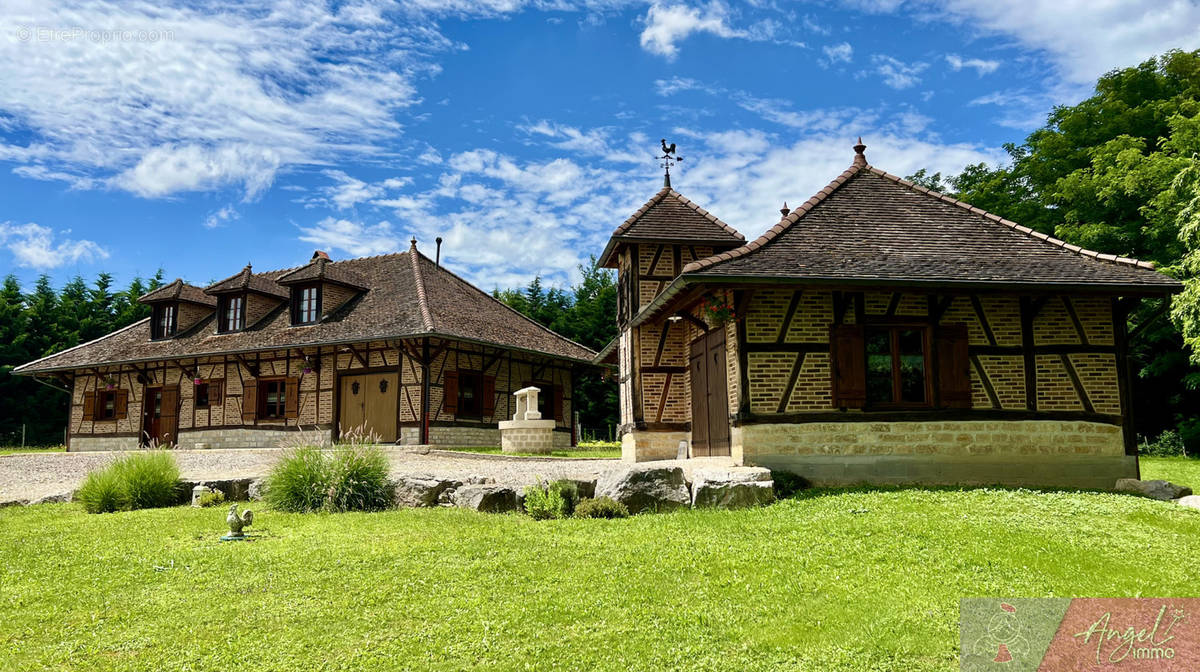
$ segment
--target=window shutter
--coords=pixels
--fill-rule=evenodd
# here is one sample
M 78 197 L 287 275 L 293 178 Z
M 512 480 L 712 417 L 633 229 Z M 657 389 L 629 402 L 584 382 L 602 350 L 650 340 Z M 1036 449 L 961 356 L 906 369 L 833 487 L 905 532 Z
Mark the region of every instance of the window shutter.
M 937 377 L 941 403 L 944 407 L 957 408 L 970 408 L 972 403 L 972 393 L 969 370 L 969 332 L 966 325 L 944 325 L 937 328 L 935 338 L 935 351 L 937 355 Z
M 290 377 L 285 379 L 285 417 L 290 418 L 294 418 L 298 417 L 299 401 L 299 379 L 295 377 Z
M 95 417 L 95 412 L 96 392 L 85 392 L 83 396 L 83 421 L 94 421 Z
M 224 384 L 224 380 L 222 379 L 208 381 L 209 389 L 209 406 L 221 405 L 223 400 Z
M 834 405 L 841 408 L 861 408 L 865 405 L 866 395 L 865 340 L 863 325 L 841 325 L 832 327 L 830 337 L 832 368 L 832 393 Z
M 495 411 L 496 392 L 495 391 L 495 377 L 486 375 L 482 377 L 482 415 L 486 417 L 494 415 Z
M 128 390 L 117 390 L 115 396 L 115 419 L 124 419 L 127 417 L 128 405 Z
M 443 412 L 450 414 L 456 414 L 458 401 L 458 371 L 449 371 L 444 374 L 443 393 Z
M 242 405 L 242 419 L 244 423 L 251 423 L 256 420 L 257 412 L 257 379 L 253 379 L 243 382 Z
M 563 422 L 563 408 L 562 387 L 558 385 L 554 385 L 552 388 L 553 392 L 553 412 L 555 420 L 559 422 Z
M 160 417 L 160 433 L 164 440 L 164 444 L 173 444 L 177 441 L 178 413 L 180 395 L 178 386 L 164 386 L 162 390 L 162 407 Z

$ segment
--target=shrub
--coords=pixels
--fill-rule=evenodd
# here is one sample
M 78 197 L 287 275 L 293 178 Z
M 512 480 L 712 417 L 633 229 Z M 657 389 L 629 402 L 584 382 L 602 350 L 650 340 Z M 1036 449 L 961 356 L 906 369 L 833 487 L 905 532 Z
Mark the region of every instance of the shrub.
M 98 513 L 169 506 L 178 503 L 180 496 L 178 467 L 172 455 L 162 451 L 134 452 L 118 459 L 106 467 L 89 473 L 76 495 L 76 500 L 81 502 L 88 513 Z
M 559 489 L 544 485 L 540 483 L 526 487 L 524 494 L 524 505 L 527 514 L 537 520 L 565 518 L 568 514 L 568 505 Z
M 771 470 L 771 475 L 774 482 L 774 488 L 777 499 L 785 499 L 794 496 L 797 492 L 811 487 L 811 483 L 801 476 L 793 472 L 781 470 Z
M 1180 434 L 1174 430 L 1164 430 L 1154 441 L 1143 444 L 1141 453 L 1145 455 L 1157 457 L 1180 456 L 1185 455 L 1184 442 Z
M 333 512 L 382 510 L 389 507 L 393 500 L 393 492 L 388 476 L 389 467 L 386 455 L 376 446 L 358 442 L 349 444 L 340 444 L 327 452 L 316 446 L 302 446 L 291 448 L 284 454 L 265 480 L 264 497 L 270 507 L 280 511 L 309 512 L 324 510 Z
M 282 511 L 305 512 L 320 510 L 323 506 L 329 486 L 329 476 L 325 458 L 320 448 L 315 446 L 300 446 L 289 449 L 285 452 L 264 481 L 264 498 L 271 508 Z
M 561 497 L 564 503 L 564 517 L 569 517 L 573 512 L 580 499 L 578 484 L 574 481 L 566 479 L 562 479 L 551 483 L 547 486 L 550 491 L 557 491 Z
M 200 507 L 210 507 L 219 505 L 224 503 L 225 499 L 224 493 L 218 490 L 203 493 L 198 499 L 196 504 Z
M 597 498 L 587 498 L 580 500 L 575 508 L 574 516 L 578 518 L 609 519 L 627 518 L 630 514 L 626 506 L 606 496 Z
M 393 502 L 394 492 L 389 479 L 389 465 L 386 455 L 376 446 L 358 444 L 340 448 L 330 456 L 328 463 L 329 470 L 327 498 L 324 504 L 326 509 L 337 512 L 350 511 L 373 511 L 387 509 Z

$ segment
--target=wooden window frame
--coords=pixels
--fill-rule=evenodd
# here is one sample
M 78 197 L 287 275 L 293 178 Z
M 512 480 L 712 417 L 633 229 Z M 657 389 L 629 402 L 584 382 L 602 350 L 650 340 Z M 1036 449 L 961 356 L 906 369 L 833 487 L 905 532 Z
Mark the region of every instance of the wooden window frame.
M 319 282 L 293 286 L 291 293 L 291 314 L 293 326 L 309 325 L 319 323 L 322 315 L 323 291 L 322 286 Z M 309 290 L 314 290 L 314 297 L 310 300 L 306 301 L 303 294 Z M 311 319 L 303 319 L 306 312 L 311 312 Z M 306 303 L 311 304 L 306 307 Z
M 243 332 L 246 326 L 246 310 L 249 298 L 244 294 L 237 294 L 222 295 L 218 300 L 217 329 L 220 334 Z M 239 319 L 235 325 L 230 326 L 228 314 L 230 306 L 235 301 L 240 302 L 240 309 L 236 314 Z
M 864 410 L 925 409 L 934 407 L 934 399 L 932 349 L 932 328 L 928 323 L 889 320 L 868 322 L 864 325 L 863 338 L 864 360 L 864 372 L 870 380 L 869 361 L 870 354 L 866 349 L 870 331 L 887 331 L 889 335 L 889 351 L 892 361 L 892 401 L 885 402 L 873 401 L 869 399 L 869 388 Z M 898 331 L 913 330 L 921 332 L 924 381 L 924 401 L 902 401 L 902 388 Z
M 484 374 L 480 371 L 459 369 L 457 373 L 457 403 L 454 415 L 457 418 L 481 420 L 484 416 L 483 412 L 484 408 L 483 393 L 484 389 Z M 464 404 L 465 398 L 463 393 L 468 380 L 473 380 L 475 393 L 472 402 L 476 408 L 470 409 Z
M 288 418 L 287 407 L 287 389 L 289 381 L 287 377 L 258 378 L 256 392 L 258 396 L 256 407 L 256 415 L 258 420 L 284 420 Z M 278 408 L 279 415 L 268 414 L 268 403 L 267 399 L 271 386 L 278 383 L 278 398 L 275 404 Z
M 118 415 L 118 390 L 98 390 L 96 394 L 94 420 L 98 422 L 115 421 L 119 419 Z M 106 400 L 111 400 L 112 404 L 112 412 L 110 416 L 107 412 L 108 411 Z
M 178 326 L 178 305 L 173 303 L 157 304 L 152 308 L 151 329 L 151 340 L 169 339 L 176 335 Z M 163 316 L 170 314 L 167 326 L 164 328 L 162 324 Z

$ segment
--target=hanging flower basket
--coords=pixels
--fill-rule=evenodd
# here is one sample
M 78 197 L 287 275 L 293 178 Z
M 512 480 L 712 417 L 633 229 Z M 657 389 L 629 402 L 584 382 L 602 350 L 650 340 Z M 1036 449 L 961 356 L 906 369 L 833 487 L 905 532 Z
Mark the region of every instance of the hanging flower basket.
M 713 295 L 708 295 L 702 301 L 700 307 L 701 315 L 709 321 L 717 325 L 725 325 L 738 319 L 734 306 L 724 297 Z
M 112 376 L 105 378 L 105 390 L 111 390 L 115 389 L 116 385 L 116 381 Z
M 194 378 L 194 385 L 201 385 L 203 381 L 201 378 Z

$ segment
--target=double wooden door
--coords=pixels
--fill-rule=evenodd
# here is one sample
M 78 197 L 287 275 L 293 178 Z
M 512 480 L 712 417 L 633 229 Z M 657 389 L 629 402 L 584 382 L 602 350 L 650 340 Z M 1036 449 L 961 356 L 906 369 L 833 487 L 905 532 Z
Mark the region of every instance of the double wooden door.
M 730 433 L 726 375 L 725 330 L 717 329 L 709 332 L 692 343 L 689 364 L 691 383 L 692 415 L 692 455 L 697 456 L 730 456 Z
M 160 446 L 174 444 L 177 439 L 178 424 L 179 392 L 178 386 L 170 385 L 168 386 L 148 386 L 144 388 L 142 402 L 142 442 L 147 445 L 153 442 Z
M 398 374 L 394 372 L 346 375 L 341 377 L 339 396 L 339 434 L 360 430 L 377 435 L 381 442 L 390 443 L 397 441 L 397 429 L 398 403 L 400 391 Z

